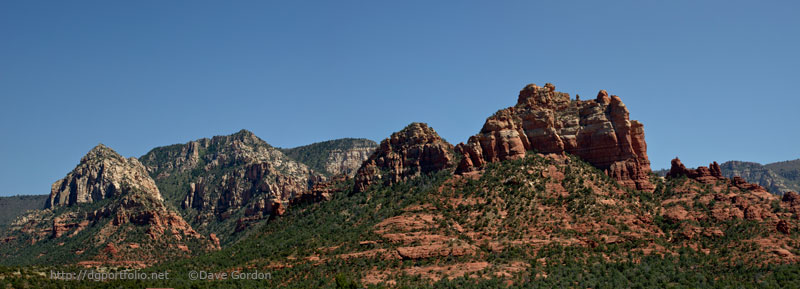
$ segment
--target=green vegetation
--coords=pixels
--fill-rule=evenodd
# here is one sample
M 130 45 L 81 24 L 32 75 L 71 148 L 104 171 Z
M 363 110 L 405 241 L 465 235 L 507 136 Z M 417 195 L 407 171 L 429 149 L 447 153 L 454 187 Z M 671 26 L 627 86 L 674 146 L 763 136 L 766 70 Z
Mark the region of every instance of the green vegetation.
M 284 169 L 289 159 L 267 143 L 245 129 L 228 136 L 216 136 L 210 139 L 200 139 L 190 144 L 179 144 L 155 148 L 140 158 L 142 164 L 148 168 L 168 206 L 174 209 L 201 234 L 206 235 L 213 233 L 218 235 L 223 246 L 240 239 L 244 234 L 236 231 L 237 220 L 244 216 L 247 203 L 238 208 L 228 208 L 226 203 L 220 202 L 220 196 L 233 188 L 250 188 L 244 194 L 249 196 L 249 200 L 271 197 L 262 189 L 257 189 L 254 184 L 248 184 L 246 179 L 240 176 L 246 171 L 247 167 L 257 161 L 275 163 L 277 157 L 284 166 L 269 167 L 282 174 L 289 175 Z M 189 207 L 184 205 L 192 183 L 202 187 L 202 196 L 195 196 L 193 205 Z M 272 177 L 263 177 L 265 183 L 273 183 L 277 180 Z M 186 155 L 196 149 L 196 157 Z M 237 183 L 233 184 L 225 180 L 235 179 Z
M 17 217 L 29 210 L 44 208 L 45 203 L 48 199 L 49 195 L 16 195 L 18 196 L 0 197 L 0 232 L 5 230 L 8 225 Z
M 766 168 L 771 170 L 775 172 L 782 177 L 786 179 L 791 187 L 790 188 L 800 191 L 800 159 L 797 160 L 778 162 L 765 165 Z
M 757 259 L 743 260 L 741 256 L 755 252 L 752 244 L 743 241 L 766 233 L 755 221 L 735 220 L 720 222 L 705 220 L 676 223 L 661 216 L 659 210 L 665 200 L 679 196 L 686 177 L 664 181 L 653 178 L 658 187 L 653 193 L 628 190 L 595 168 L 573 156 L 560 161 L 531 154 L 526 158 L 489 164 L 479 178 L 458 179 L 446 172 L 426 175 L 390 186 L 375 185 L 365 192 L 354 193 L 348 189 L 326 202 L 299 205 L 288 210 L 287 215 L 271 220 L 243 239 L 218 252 L 157 265 L 142 272 L 170 271 L 169 281 L 131 281 L 85 282 L 86 288 L 151 287 L 201 288 L 384 288 L 387 284 L 371 285 L 362 283 L 365 277 L 376 272 L 387 272 L 398 288 L 758 288 L 797 288 L 800 277 L 800 264 L 766 264 Z M 475 241 L 476 254 L 404 260 L 383 257 L 341 258 L 341 254 L 384 249 L 391 252 L 404 244 L 386 242 L 374 231 L 377 224 L 388 218 L 410 214 L 407 208 L 418 205 L 430 206 L 424 212 L 436 215 L 431 233 L 456 237 L 456 241 L 473 242 L 473 234 L 488 236 L 505 246 L 504 250 L 493 250 L 488 243 Z M 37 273 L 50 271 L 51 267 L 0 267 L 0 288 L 50 288 L 75 287 L 75 281 L 53 281 Z M 403 273 L 403 269 L 431 266 L 453 266 L 476 261 L 488 261 L 489 267 L 461 277 L 434 282 L 415 275 Z M 229 280 L 202 282 L 188 280 L 189 271 L 230 272 L 237 269 L 270 272 L 271 280 Z M 687 225 L 703 228 L 719 227 L 724 229 L 724 237 L 695 236 L 700 248 L 713 248 L 707 253 L 689 248 L 682 233 Z M 698 198 L 714 193 L 710 185 L 692 188 L 698 196 L 680 204 L 699 212 L 707 212 L 715 203 L 703 204 Z M 501 279 L 490 269 L 515 262 L 525 264 L 527 268 Z M 653 225 L 631 222 L 629 217 L 653 215 Z M 556 240 L 542 245 L 514 242 L 528 238 Z M 600 237 L 607 235 L 626 236 L 626 242 L 606 242 Z M 644 254 L 641 249 L 649 246 L 665 248 L 660 254 Z M 596 246 L 572 245 L 577 240 L 591 240 Z M 585 233 L 581 227 L 596 224 L 600 226 Z M 352 188 L 352 180 L 338 184 L 343 188 Z M 550 176 L 554 166 L 562 176 Z M 74 268 L 53 267 L 60 270 L 78 270 Z M 796 241 L 800 236 L 794 231 L 792 238 Z M 365 245 L 364 241 L 377 241 Z M 641 228 L 656 232 L 651 234 Z
M 764 165 L 755 162 L 733 161 L 728 161 L 719 165 L 723 175 L 730 178 L 737 176 L 744 178 L 746 181 L 759 184 L 774 194 L 781 194 L 787 191 L 800 191 L 800 159 L 796 160 L 777 162 Z M 654 171 L 655 175 L 664 176 L 669 172 L 668 168 Z
M 326 166 L 330 153 L 337 150 L 343 151 L 355 148 L 376 148 L 378 144 L 373 141 L 368 139 L 345 138 L 315 143 L 309 145 L 292 148 L 281 148 L 280 150 L 289 157 L 308 166 L 315 171 L 330 177 L 331 173 L 326 168 Z

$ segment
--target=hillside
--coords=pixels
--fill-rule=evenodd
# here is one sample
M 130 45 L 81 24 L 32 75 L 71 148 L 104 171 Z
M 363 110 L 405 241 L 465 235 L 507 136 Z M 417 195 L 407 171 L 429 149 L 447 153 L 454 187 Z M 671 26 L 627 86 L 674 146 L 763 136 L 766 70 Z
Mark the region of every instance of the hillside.
M 201 234 L 217 234 L 223 245 L 235 241 L 246 233 L 250 228 L 275 216 L 283 214 L 292 200 L 301 198 L 316 184 L 324 181 L 325 177 L 299 162 L 293 160 L 249 131 L 243 130 L 231 135 L 200 139 L 186 143 L 155 148 L 140 158 L 142 163 L 163 194 L 166 202 L 179 210 L 182 216 Z
M 4 231 L 9 224 L 17 217 L 29 210 L 38 209 L 42 209 L 48 199 L 48 195 L 18 195 L 16 196 L 0 197 L 0 231 Z
M 758 163 L 737 161 L 730 161 L 721 164 L 720 166 L 724 175 L 730 177 L 739 176 L 750 182 L 758 183 L 774 194 L 782 194 L 791 191 L 795 192 L 800 191 L 800 162 L 787 161 L 782 165 L 779 163 L 764 165 Z M 776 171 L 780 168 L 783 170 Z
M 377 145 L 374 141 L 366 139 L 345 138 L 315 143 L 308 145 L 293 148 L 279 149 L 289 157 L 308 166 L 315 171 L 323 174 L 327 176 L 332 176 L 342 174 L 352 177 L 356 171 L 375 149 Z
M 777 288 L 791 286 L 800 270 L 796 265 L 798 232 L 794 229 L 787 234 L 779 232 L 768 216 L 775 216 L 796 228 L 800 201 L 781 201 L 772 195 L 753 194 L 728 184 L 722 179 L 711 185 L 683 176 L 655 182 L 658 188 L 652 193 L 629 191 L 592 166 L 573 156 L 547 156 L 531 154 L 524 158 L 489 164 L 483 172 L 457 176 L 445 171 L 422 175 L 390 186 L 376 185 L 361 193 L 345 192 L 326 202 L 303 205 L 268 224 L 256 234 L 222 251 L 151 268 L 144 272 L 170 269 L 178 278 L 165 282 L 144 282 L 148 286 L 180 288 L 190 270 L 229 272 L 237 269 L 272 273 L 272 280 L 235 280 L 200 283 L 207 288 L 274 286 L 282 288 L 349 288 L 338 285 L 405 286 L 413 288 L 486 288 L 621 287 L 634 283 L 651 288 L 706 285 L 720 287 L 760 284 Z M 746 206 L 771 209 L 756 218 L 736 213 L 742 203 L 741 198 L 748 199 Z M 103 286 L 124 286 L 126 281 L 110 281 Z M 31 283 L 46 281 L 32 276 Z M 340 185 L 352 188 L 352 182 Z
M 800 191 L 800 159 L 796 160 L 777 162 L 764 165 L 768 169 L 776 173 L 785 179 L 788 187 L 796 192 Z
M 756 183 L 764 187 L 770 192 L 774 194 L 783 194 L 790 191 L 796 192 L 800 191 L 800 160 L 795 160 L 791 161 L 787 161 L 772 163 L 764 165 L 755 162 L 733 161 L 728 161 L 720 164 L 721 171 L 724 176 L 731 178 L 738 176 L 749 182 Z M 667 168 L 653 172 L 660 176 L 665 176 L 669 171 Z
M 166 205 L 153 180 L 148 176 L 144 167 L 134 158 L 125 158 L 106 146 L 100 144 L 88 152 L 76 167 L 63 178 L 54 183 L 44 209 L 29 211 L 13 221 L 6 231 L 1 232 L 0 263 L 5 264 L 65 264 L 106 265 L 144 267 L 167 260 L 186 257 L 208 251 L 219 249 L 219 244 L 213 235 L 207 236 L 196 233 L 182 217 Z
M 713 161 L 708 167 L 687 168 L 676 158 L 663 179 L 650 172 L 642 124 L 628 119 L 628 112 L 620 98 L 601 91 L 595 100 L 573 100 L 550 84 L 541 87 L 531 84 L 521 90 L 517 104 L 491 115 L 479 133 L 455 147 L 425 123 L 413 123 L 387 137 L 357 170 L 353 178 L 341 177 L 310 183 L 301 195 L 290 194 L 284 200 L 272 187 L 274 180 L 299 185 L 293 178 L 312 180 L 313 170 L 293 161 L 247 131 L 153 150 L 141 159 L 167 201 L 179 207 L 202 230 L 217 230 L 230 239 L 221 249 L 188 258 L 176 257 L 148 268 L 142 272 L 171 272 L 173 278 L 162 281 L 138 281 L 116 280 L 85 285 L 100 287 L 294 288 L 505 288 L 627 288 L 746 287 L 795 288 L 800 271 L 800 194 L 771 195 L 765 188 L 738 177 L 725 177 L 720 165 Z M 41 276 L 51 267 L 0 268 L 0 284 L 17 282 L 14 287 L 68 286 L 70 281 L 53 281 Z M 195 272 L 270 272 L 267 280 L 222 280 L 198 282 L 189 279 Z M 252 200 L 270 200 L 244 235 L 218 229 L 246 217 Z M 102 203 L 116 200 L 118 189 L 91 196 Z M 53 205 L 89 197 L 62 199 Z

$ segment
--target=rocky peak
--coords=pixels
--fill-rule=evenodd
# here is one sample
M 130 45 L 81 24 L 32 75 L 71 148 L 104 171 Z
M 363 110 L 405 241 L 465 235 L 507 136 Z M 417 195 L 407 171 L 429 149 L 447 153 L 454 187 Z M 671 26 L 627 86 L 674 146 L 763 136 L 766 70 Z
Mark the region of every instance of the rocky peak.
M 466 144 L 462 143 L 456 146 L 456 152 L 463 156 L 457 172 L 461 173 L 480 169 L 486 163 L 524 157 L 529 150 L 547 154 L 575 154 L 590 163 L 629 188 L 648 191 L 655 188 L 649 181 L 650 164 L 646 151 L 643 125 L 637 121 L 629 119 L 629 112 L 618 96 L 609 97 L 607 91 L 601 90 L 595 100 L 583 101 L 570 99 L 569 94 L 555 91 L 555 86 L 548 83 L 543 88 L 531 83 L 521 90 L 516 105 L 499 111 L 487 119 L 480 133 L 471 137 Z
M 600 90 L 595 100 L 596 103 L 601 104 L 606 104 L 610 103 L 610 99 L 608 94 L 606 90 Z
M 356 174 L 355 181 L 355 187 L 358 192 L 363 191 L 372 184 L 381 183 L 388 185 L 393 184 L 412 177 L 454 167 L 453 146 L 440 137 L 434 130 L 424 123 L 411 123 L 400 131 L 394 133 L 388 138 L 383 140 L 376 151 L 366 160 Z
M 298 196 L 311 189 L 314 184 L 325 179 L 305 165 L 291 159 L 246 129 L 233 134 L 200 139 L 184 144 L 155 148 L 142 157 L 142 161 L 159 185 L 170 184 L 162 187 L 170 203 L 188 210 L 193 210 L 198 213 L 191 221 L 195 228 L 205 233 L 216 233 L 225 243 L 237 221 L 234 215 L 243 212 L 250 222 L 257 222 L 286 209 L 285 205 Z M 183 186 L 170 185 L 176 183 Z
M 103 264 L 133 266 L 147 266 L 163 260 L 169 256 L 189 256 L 191 249 L 204 251 L 219 249 L 217 245 L 198 233 L 176 212 L 164 204 L 161 193 L 143 165 L 135 158 L 124 158 L 112 149 L 100 144 L 88 152 L 77 166 L 62 179 L 53 184 L 49 198 L 46 204 L 46 208 L 65 207 L 60 210 L 32 211 L 13 225 L 9 235 L 21 237 L 35 251 L 46 252 L 52 250 L 57 241 L 60 247 L 67 242 L 71 244 L 63 248 L 77 248 L 72 261 L 83 260 L 89 264 Z M 101 203 L 94 206 L 77 206 L 84 203 Z M 48 239 L 54 242 L 38 242 Z M 17 249 L 23 244 L 15 243 Z M 48 258 L 44 253 L 39 257 Z M 53 262 L 64 262 L 60 259 Z
M 214 138 L 226 139 L 228 141 L 236 141 L 241 142 L 248 145 L 265 145 L 269 146 L 267 143 L 258 137 L 252 132 L 245 129 L 243 129 L 233 134 L 228 136 L 218 136 Z
M 292 162 L 278 150 L 274 148 L 251 132 L 243 129 L 236 133 L 229 135 L 215 136 L 211 138 L 203 138 L 183 144 L 179 144 L 155 148 L 141 157 L 143 163 L 151 174 L 157 179 L 166 178 L 173 174 L 196 169 L 201 169 L 208 171 L 216 167 L 224 167 L 265 162 L 269 162 L 280 170 L 299 171 L 308 169 L 303 165 Z
M 101 161 L 105 159 L 114 159 L 121 160 L 125 158 L 123 157 L 110 148 L 101 143 L 100 143 L 90 150 L 86 155 L 81 158 L 81 163 Z
M 108 198 L 123 195 L 133 190 L 140 191 L 151 195 L 156 199 L 161 200 L 161 195 L 155 183 L 149 176 L 144 166 L 135 158 L 126 159 L 105 145 L 99 144 L 82 157 L 80 164 L 64 178 L 56 182 L 52 185 L 49 199 L 46 205 L 47 208 L 58 206 L 67 206 L 79 203 L 89 203 Z
M 443 142 L 443 139 L 434 130 L 424 123 L 415 122 L 410 124 L 400 131 L 392 134 L 388 143 L 384 142 L 380 143 L 382 147 L 386 145 L 401 146 L 415 146 L 429 144 L 433 144 Z
M 569 102 L 569 95 L 555 91 L 555 86 L 548 82 L 544 87 L 540 87 L 535 84 L 528 84 L 519 93 L 517 105 L 519 107 L 553 107 L 564 104 Z
M 677 157 L 671 161 L 671 167 L 669 173 L 666 175 L 673 178 L 682 176 L 686 176 L 693 179 L 707 179 L 708 181 L 700 181 L 706 183 L 710 181 L 718 180 L 723 178 L 719 164 L 715 161 L 711 163 L 708 167 L 701 166 L 696 169 L 687 169 L 682 163 Z

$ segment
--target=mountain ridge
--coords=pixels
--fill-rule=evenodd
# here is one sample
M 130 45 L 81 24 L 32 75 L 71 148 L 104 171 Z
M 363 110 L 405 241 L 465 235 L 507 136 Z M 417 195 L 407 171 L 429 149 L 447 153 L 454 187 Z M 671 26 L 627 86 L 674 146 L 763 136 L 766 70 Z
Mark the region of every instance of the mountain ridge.
M 791 192 L 777 197 L 763 187 L 739 177 L 726 177 L 720 165 L 714 161 L 707 167 L 687 168 L 676 157 L 664 179 L 650 172 L 642 124 L 632 120 L 620 98 L 601 90 L 595 100 L 573 100 L 549 83 L 542 87 L 527 84 L 520 92 L 516 106 L 503 109 L 488 118 L 478 134 L 454 147 L 427 124 L 414 122 L 382 140 L 351 177 L 345 174 L 327 177 L 247 131 L 155 148 L 136 161 L 109 157 L 101 147 L 98 154 L 124 166 L 140 165 L 164 198 L 140 190 L 149 186 L 115 186 L 114 180 L 131 180 L 136 178 L 95 178 L 102 193 L 86 202 L 65 202 L 15 223 L 16 229 L 42 235 L 36 247 L 8 262 L 52 260 L 65 254 L 77 254 L 76 242 L 55 243 L 65 238 L 112 237 L 105 228 L 117 228 L 120 238 L 80 252 L 84 255 L 117 257 L 112 259 L 88 258 L 78 265 L 153 266 L 146 270 L 169 270 L 185 276 L 188 271 L 229 272 L 248 269 L 273 272 L 277 281 L 237 280 L 239 286 L 309 287 L 332 286 L 355 288 L 364 286 L 461 287 L 543 286 L 548 287 L 624 287 L 625 280 L 641 280 L 656 287 L 691 286 L 697 279 L 718 286 L 765 283 L 790 285 L 800 258 L 800 195 Z M 152 236 L 183 236 L 194 243 L 159 243 L 167 256 L 143 254 L 151 264 L 132 263 L 131 253 L 142 252 L 142 243 L 131 239 Z M 336 148 L 317 145 L 309 161 L 319 168 Z M 153 287 L 186 287 L 186 277 L 171 280 L 142 282 Z M 205 287 L 220 287 L 227 280 L 192 284 Z M 791 162 L 780 166 L 783 175 L 791 176 Z M 93 174 L 69 173 L 65 179 L 84 178 Z M 46 248 L 55 249 L 52 256 L 34 256 Z M 4 244 L 21 244 L 29 240 L 3 239 Z M 33 276 L 27 282 L 58 283 Z M 130 285 L 124 281 L 110 281 L 102 286 Z M 98 218 L 106 223 L 82 223 Z M 0 282 L 12 275 L 0 273 Z
M 316 171 L 322 173 L 327 176 L 346 175 L 352 178 L 356 171 L 375 149 L 378 145 L 372 140 L 360 138 L 342 138 L 332 140 L 317 142 L 307 145 L 290 148 L 281 148 L 280 150 L 289 157 L 307 165 Z
M 0 251 L 6 262 L 32 263 L 74 262 L 87 265 L 94 264 L 98 265 L 111 264 L 138 267 L 144 267 L 172 258 L 189 256 L 205 251 L 220 249 L 215 236 L 204 236 L 194 231 L 182 217 L 169 207 L 164 205 L 164 200 L 154 182 L 147 173 L 143 165 L 134 158 L 125 158 L 100 143 L 82 157 L 80 163 L 62 179 L 54 183 L 46 204 L 42 210 L 33 210 L 16 218 L 9 226 L 10 230 L 3 234 L 4 245 Z
M 731 178 L 737 176 L 741 177 L 749 182 L 754 182 L 764 187 L 771 193 L 780 195 L 790 191 L 800 191 L 800 159 L 795 160 L 782 161 L 766 164 L 762 164 L 755 162 L 732 160 L 720 164 L 721 171 L 724 176 Z M 664 176 L 668 173 L 668 169 L 663 169 L 654 171 L 657 175 Z

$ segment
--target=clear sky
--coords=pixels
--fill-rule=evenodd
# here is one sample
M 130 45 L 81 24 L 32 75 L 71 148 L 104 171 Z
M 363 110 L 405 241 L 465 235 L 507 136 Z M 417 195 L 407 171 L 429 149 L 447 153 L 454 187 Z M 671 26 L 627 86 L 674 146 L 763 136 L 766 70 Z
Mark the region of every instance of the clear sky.
M 101 141 L 125 156 L 143 156 L 150 148 L 249 129 L 274 146 L 291 147 L 342 137 L 363 137 L 379 141 L 413 121 L 427 122 L 451 143 L 462 142 L 479 131 L 487 116 L 515 103 L 519 89 L 529 83 L 555 83 L 557 90 L 591 99 L 601 88 L 622 97 L 633 118 L 644 123 L 652 168 L 668 168 L 670 159 L 678 155 L 689 166 L 705 165 L 712 161 L 743 160 L 765 163 L 800 158 L 799 145 L 800 22 L 798 1 L 634 1 L 610 3 L 595 1 L 158 1 L 0 1 L 0 194 L 49 194 L 50 185 L 71 170 L 86 152 Z

